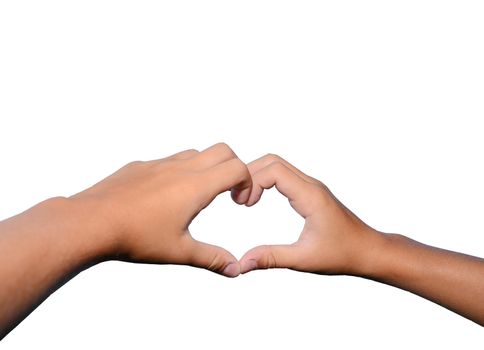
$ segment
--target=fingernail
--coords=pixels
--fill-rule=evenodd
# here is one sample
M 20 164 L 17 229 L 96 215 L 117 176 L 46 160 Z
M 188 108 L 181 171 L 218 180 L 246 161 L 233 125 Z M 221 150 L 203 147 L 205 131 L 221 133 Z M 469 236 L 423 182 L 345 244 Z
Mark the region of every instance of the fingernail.
M 240 267 L 238 263 L 232 262 L 233 263 L 229 263 L 225 268 L 222 273 L 226 276 L 229 277 L 235 277 L 239 275 L 240 273 Z
M 241 267 L 241 273 L 246 273 L 250 271 L 255 270 L 257 267 L 257 263 L 255 259 L 251 259 L 244 261 L 244 262 Z

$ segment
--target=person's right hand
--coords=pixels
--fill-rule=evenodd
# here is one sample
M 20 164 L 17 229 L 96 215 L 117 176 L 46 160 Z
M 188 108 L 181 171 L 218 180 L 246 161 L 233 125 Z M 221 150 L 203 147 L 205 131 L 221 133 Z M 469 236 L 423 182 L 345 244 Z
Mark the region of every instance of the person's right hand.
M 218 194 L 230 190 L 235 201 L 240 204 L 246 203 L 251 190 L 251 178 L 246 166 L 226 144 L 219 143 L 201 152 L 194 150 L 187 150 L 163 159 L 132 162 L 92 187 L 68 199 L 85 214 L 83 218 L 76 218 L 77 222 L 90 222 L 95 228 L 85 229 L 84 242 L 90 242 L 93 247 L 104 241 L 108 242 L 105 254 L 113 258 L 135 262 L 166 264 L 183 264 L 207 269 L 232 278 L 240 274 L 239 261 L 228 251 L 220 247 L 197 241 L 190 235 L 189 226 L 192 221 Z M 101 225 L 108 229 L 98 229 Z
M 253 185 L 251 193 L 246 205 L 251 206 L 258 202 L 264 190 L 275 186 L 281 194 L 287 197 L 291 205 L 305 220 L 304 228 L 297 242 L 289 245 L 267 245 L 255 247 L 247 252 L 240 260 L 242 274 L 255 269 L 280 268 L 289 268 L 294 270 L 324 274 L 354 274 L 371 261 L 371 255 L 380 239 L 381 234 L 365 224 L 336 198 L 323 183 L 305 174 L 280 157 L 270 154 L 247 164 L 252 177 Z

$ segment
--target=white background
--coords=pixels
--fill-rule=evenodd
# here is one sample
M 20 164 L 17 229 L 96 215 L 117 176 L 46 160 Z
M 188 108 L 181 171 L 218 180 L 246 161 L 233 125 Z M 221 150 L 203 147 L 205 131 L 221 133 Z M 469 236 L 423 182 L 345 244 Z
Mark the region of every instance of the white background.
M 100 180 L 131 160 L 159 158 L 187 148 L 202 149 L 218 141 L 227 141 L 245 162 L 269 152 L 278 153 L 303 170 L 325 182 L 341 200 L 369 224 L 382 231 L 403 233 L 422 242 L 484 257 L 483 185 L 484 49 L 484 9 L 481 1 L 182 1 L 95 1 L 1 1 L 0 6 L 0 218 L 6 218 L 50 196 L 72 194 Z M 482 327 L 410 293 L 359 278 L 318 276 L 284 270 L 256 272 L 231 280 L 200 269 L 108 262 L 85 271 L 55 293 L 0 343 L 0 349 L 100 349 L 279 348 L 284 349 L 397 348 L 481 349 L 484 342 Z M 224 193 L 191 225 L 194 237 L 225 246 L 238 257 L 256 244 L 295 241 L 303 222 L 273 189 L 254 208 L 236 207 Z

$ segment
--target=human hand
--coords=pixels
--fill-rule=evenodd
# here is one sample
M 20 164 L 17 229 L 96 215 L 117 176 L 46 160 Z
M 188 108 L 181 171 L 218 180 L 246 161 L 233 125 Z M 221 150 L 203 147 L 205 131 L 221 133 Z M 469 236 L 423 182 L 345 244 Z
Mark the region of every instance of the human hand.
M 252 182 L 247 167 L 226 144 L 217 144 L 201 152 L 194 150 L 183 151 L 165 159 L 149 161 L 139 161 L 128 164 L 113 174 L 87 190 L 69 198 L 72 202 L 81 207 L 87 208 L 86 212 L 97 213 L 96 218 L 102 218 L 106 223 L 109 244 L 106 255 L 122 260 L 150 263 L 184 264 L 203 268 L 232 277 L 239 275 L 240 265 L 236 258 L 223 248 L 197 241 L 191 237 L 188 227 L 192 220 L 220 193 L 232 189 L 232 198 L 241 205 L 249 198 Z
M 300 171 L 280 157 L 268 155 L 245 166 L 227 145 L 217 144 L 202 152 L 188 150 L 161 160 L 131 163 L 92 187 L 69 198 L 54 197 L 0 223 L 0 340 L 48 296 L 70 278 L 94 263 L 108 259 L 120 259 L 134 262 L 184 264 L 208 269 L 232 277 L 251 270 L 277 267 L 324 274 L 345 274 L 365 277 L 404 289 L 435 302 L 484 326 L 483 289 L 484 259 L 424 245 L 399 234 L 383 234 L 366 225 L 334 197 L 324 184 Z M 234 200 L 239 204 L 254 205 L 260 198 L 264 189 L 274 186 L 288 199 L 291 205 L 306 221 L 298 242 L 289 245 L 261 246 L 249 250 L 239 262 L 228 252 L 222 248 L 194 240 L 187 229 L 194 217 L 220 193 L 230 189 Z
M 269 154 L 248 164 L 248 168 L 252 177 L 253 184 L 251 193 L 246 205 L 251 206 L 258 202 L 264 190 L 275 186 L 279 192 L 288 198 L 290 204 L 305 220 L 304 228 L 297 242 L 289 245 L 268 245 L 256 247 L 248 251 L 240 260 L 242 274 L 255 269 L 280 268 L 289 268 L 294 270 L 324 274 L 360 274 L 371 262 L 373 253 L 381 235 L 363 222 L 340 202 L 323 183 L 305 174 L 283 159 L 278 156 Z

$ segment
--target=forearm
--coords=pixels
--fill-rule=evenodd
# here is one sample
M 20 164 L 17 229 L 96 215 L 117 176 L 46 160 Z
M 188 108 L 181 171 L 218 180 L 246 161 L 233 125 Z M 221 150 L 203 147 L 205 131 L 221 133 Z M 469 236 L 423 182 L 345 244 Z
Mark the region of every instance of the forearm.
M 361 277 L 368 278 L 406 290 L 439 304 L 479 324 L 484 326 L 484 260 L 479 258 L 445 250 L 425 245 L 401 235 L 391 234 L 380 234 L 371 258 L 371 263 L 364 265 L 364 269 L 358 273 Z
M 93 234 L 102 230 L 102 224 L 90 219 L 88 215 L 84 215 L 82 207 L 65 198 L 54 198 L 43 202 L 24 212 L 0 223 L 0 339 L 2 338 L 54 291 L 79 272 L 103 258 L 105 244 L 101 239 L 97 240 L 93 239 Z

